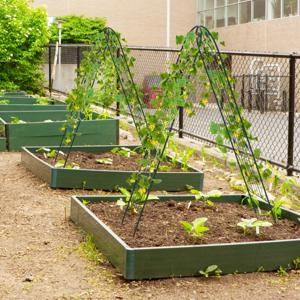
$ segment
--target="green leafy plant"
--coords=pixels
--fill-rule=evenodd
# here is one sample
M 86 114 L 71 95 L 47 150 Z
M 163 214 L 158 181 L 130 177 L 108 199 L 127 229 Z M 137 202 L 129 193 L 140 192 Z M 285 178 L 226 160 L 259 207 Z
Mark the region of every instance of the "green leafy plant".
M 37 153 L 43 153 L 44 157 L 47 158 L 55 158 L 57 154 L 57 150 L 48 148 L 46 147 L 41 147 L 36 150 Z M 59 154 L 64 156 L 65 154 L 64 152 L 60 151 L 59 150 Z
M 266 214 L 272 214 L 277 222 L 282 216 L 282 206 L 285 204 L 287 204 L 287 200 L 286 202 L 285 199 L 281 198 L 282 199 L 277 199 L 273 201 L 272 202 L 272 206 L 271 210 Z
M 36 100 L 36 104 L 39 105 L 48 105 L 49 103 L 49 99 L 45 97 L 38 97 Z
M 100 164 L 112 165 L 113 163 L 113 159 L 109 158 L 104 158 L 100 159 L 96 159 L 96 162 Z
M 199 274 L 207 278 L 210 276 L 215 276 L 219 277 L 222 273 L 222 270 L 217 266 L 219 265 L 211 265 L 207 267 L 206 268 L 205 270 L 201 270 L 200 269 Z
M 67 169 L 80 169 L 80 166 L 76 163 L 72 162 L 68 164 L 64 167 Z M 63 168 L 65 164 L 65 160 L 61 159 L 62 160 L 58 160 L 55 165 L 55 168 Z
M 121 148 L 116 147 L 111 150 L 111 152 L 117 154 L 121 156 L 128 157 L 128 158 L 137 154 L 137 153 L 129 148 L 125 147 L 119 147 Z
M 207 220 L 207 218 L 203 217 L 199 218 L 197 218 L 191 223 L 190 223 L 186 221 L 180 221 L 180 223 L 183 227 L 184 229 L 190 236 L 195 237 L 201 239 L 204 235 L 209 229 L 209 228 L 204 226 Z
M 13 124 L 25 124 L 26 122 L 22 120 L 17 117 L 13 117 L 15 116 L 11 117 L 11 119 L 10 123 Z
M 288 276 L 287 268 L 283 267 L 284 266 L 279 266 L 278 271 L 277 269 L 277 274 L 280 276 Z
M 187 187 L 191 193 L 195 195 L 195 199 L 198 200 L 206 202 L 206 204 L 213 206 L 214 205 L 213 201 L 209 200 L 212 198 L 217 198 L 221 197 L 223 193 L 221 191 L 217 190 L 213 190 L 206 193 L 203 193 L 203 192 L 193 188 L 194 187 L 188 186 Z
M 269 227 L 273 225 L 273 224 L 267 221 L 261 220 L 256 219 L 258 218 L 254 218 L 246 219 L 242 218 L 240 222 L 236 224 L 238 225 L 237 226 L 242 228 L 244 232 L 244 234 L 247 234 L 249 228 L 250 229 L 255 229 L 256 235 L 259 235 L 260 233 L 260 227 Z
M 71 15 L 56 17 L 56 21 L 50 26 L 50 42 L 55 44 L 58 40 L 58 25 L 57 23 L 59 20 L 62 21 L 62 43 L 69 43 L 73 44 L 75 43 L 92 44 L 95 40 L 95 38 L 104 27 L 106 22 L 104 18 L 88 18 L 83 16 Z
M 185 150 L 184 151 L 180 153 L 180 159 L 182 166 L 182 170 L 184 171 L 188 171 L 188 161 L 193 154 L 194 152 L 194 150 L 190 148 L 191 149 Z
M 298 257 L 294 259 L 293 262 L 294 267 L 296 270 L 300 268 L 300 257 Z
M 34 8 L 25 0 L 0 0 L 0 59 L 1 63 L 0 76 L 0 88 L 8 90 L 23 90 L 32 93 L 44 94 L 44 73 L 41 67 L 44 62 L 44 56 L 46 49 L 45 45 L 47 45 L 49 36 L 46 10 L 43 8 Z
M 6 105 L 10 103 L 10 100 L 9 100 L 3 99 L 5 100 L 0 100 L 0 104 L 2 105 Z
M 82 201 L 83 205 L 87 206 L 88 204 L 89 206 L 90 202 L 91 201 L 83 199 Z

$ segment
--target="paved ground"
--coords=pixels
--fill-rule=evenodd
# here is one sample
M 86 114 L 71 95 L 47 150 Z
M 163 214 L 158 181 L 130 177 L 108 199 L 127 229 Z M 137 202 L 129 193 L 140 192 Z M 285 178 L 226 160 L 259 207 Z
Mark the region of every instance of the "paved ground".
M 253 135 L 258 137 L 258 142 L 254 143 L 254 146 L 259 147 L 262 152 L 262 157 L 286 164 L 287 160 L 288 130 L 288 117 L 287 113 L 277 112 L 270 112 L 262 114 L 256 111 L 249 113 L 245 110 L 244 115 L 252 124 L 251 131 Z M 210 106 L 203 109 L 201 108 L 196 109 L 196 115 L 191 118 L 185 117 L 184 120 L 184 130 L 198 135 L 207 139 L 214 140 L 214 138 L 209 131 L 210 125 L 212 121 L 221 122 L 221 118 L 218 109 Z M 294 145 L 295 156 L 294 160 L 296 166 L 300 167 L 300 116 L 296 116 L 295 121 L 295 140 Z

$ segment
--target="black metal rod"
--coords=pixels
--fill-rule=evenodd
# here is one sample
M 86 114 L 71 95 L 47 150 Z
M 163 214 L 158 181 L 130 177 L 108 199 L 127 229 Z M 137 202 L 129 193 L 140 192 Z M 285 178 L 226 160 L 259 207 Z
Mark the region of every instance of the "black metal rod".
M 181 107 L 178 107 L 179 117 L 179 127 L 178 136 L 179 138 L 183 138 L 183 132 L 182 132 L 184 128 L 183 129 L 184 125 L 184 111 L 183 107 L 179 106 Z
M 76 51 L 77 53 L 77 58 L 76 56 L 77 60 L 77 76 L 79 76 L 80 72 L 81 56 L 81 48 L 79 45 L 76 50 L 78 51 Z
M 288 146 L 287 153 L 288 151 L 287 169 L 287 173 L 288 177 L 293 175 L 294 153 L 294 137 L 295 115 L 295 91 L 296 69 L 295 71 L 296 67 L 295 68 L 296 62 L 295 57 L 291 54 L 289 61 L 289 71 L 290 75 L 289 86 L 289 103 L 288 124 Z

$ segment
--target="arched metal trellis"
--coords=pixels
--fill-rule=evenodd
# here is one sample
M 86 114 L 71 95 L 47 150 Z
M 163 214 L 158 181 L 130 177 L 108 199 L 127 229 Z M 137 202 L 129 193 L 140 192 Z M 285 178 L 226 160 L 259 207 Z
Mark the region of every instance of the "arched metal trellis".
M 257 204 L 257 199 L 265 201 L 270 205 L 269 199 L 251 143 L 251 136 L 247 129 L 248 125 L 242 115 L 241 110 L 237 103 L 236 96 L 233 86 L 233 82 L 227 69 L 214 37 L 206 27 L 200 26 L 196 26 L 189 32 L 193 32 L 195 36 L 195 46 L 198 52 L 194 56 L 194 63 L 201 62 L 200 64 L 205 72 L 218 107 L 228 139 L 232 147 L 242 176 L 246 187 L 248 196 L 251 204 Z M 146 197 L 138 216 L 134 231 L 134 236 L 137 230 L 143 214 L 153 183 L 153 181 L 157 173 L 159 166 L 161 160 L 158 160 L 155 170 L 151 173 L 151 180 L 146 193 Z M 160 155 L 161 157 L 166 149 L 168 138 L 161 149 Z M 181 54 L 186 48 L 184 42 L 177 61 L 178 64 L 181 58 Z M 174 119 L 170 125 L 169 130 L 172 130 L 174 123 Z M 234 125 L 239 127 L 232 130 Z M 190 75 L 186 74 L 188 80 Z

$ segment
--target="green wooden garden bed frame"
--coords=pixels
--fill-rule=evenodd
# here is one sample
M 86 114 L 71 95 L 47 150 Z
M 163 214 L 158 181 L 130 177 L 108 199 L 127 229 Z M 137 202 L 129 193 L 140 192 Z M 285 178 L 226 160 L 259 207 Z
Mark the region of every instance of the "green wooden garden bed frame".
M 115 190 L 119 186 L 125 186 L 129 187 L 127 181 L 133 173 L 132 171 L 105 170 L 79 169 L 70 169 L 56 168 L 38 158 L 35 154 L 38 147 L 23 147 L 21 160 L 30 171 L 48 183 L 53 188 L 79 188 L 92 189 Z M 203 189 L 203 173 L 194 168 L 190 168 L 190 171 L 186 172 L 159 172 L 156 178 L 163 180 L 152 187 L 156 190 L 177 191 L 186 190 L 186 185 L 190 185 L 198 189 Z M 117 145 L 107 145 L 103 146 L 74 146 L 71 151 L 81 151 L 89 153 L 100 153 L 109 151 L 116 147 L 121 147 Z M 138 146 L 132 145 L 127 147 L 133 149 Z M 51 147 L 51 149 L 57 149 L 57 147 Z M 61 151 L 65 151 L 63 147 Z
M 61 129 L 65 123 L 66 117 L 68 113 L 67 111 L 60 110 L 58 111 L 26 111 L 4 112 L 0 112 L 0 124 L 4 125 L 6 134 L 8 149 L 10 151 L 21 151 L 22 146 L 56 146 L 60 144 L 62 135 Z M 119 119 L 108 119 L 104 120 L 100 119 L 98 120 L 85 120 L 81 122 L 79 129 L 79 134 L 75 140 L 75 145 L 84 145 L 119 144 Z M 28 123 L 23 124 L 11 124 L 10 121 L 13 116 Z M 49 119 L 53 120 L 55 122 L 42 122 Z
M 94 236 L 96 245 L 100 250 L 119 271 L 123 274 L 124 278 L 131 280 L 173 277 L 192 276 L 199 276 L 199 270 L 204 270 L 211 265 L 217 265 L 225 274 L 239 272 L 255 272 L 262 267 L 266 271 L 272 271 L 276 270 L 281 266 L 286 266 L 292 263 L 293 259 L 300 257 L 300 239 L 234 243 L 222 244 L 211 244 L 187 246 L 154 247 L 136 248 L 131 248 L 85 206 L 81 201 L 85 200 L 95 203 L 101 201 L 116 201 L 121 196 L 73 196 L 71 200 L 71 218 L 74 223 L 82 228 L 88 233 Z M 224 195 L 219 198 L 211 199 L 215 202 L 228 202 L 241 203 L 243 195 Z M 190 195 L 165 195 L 159 197 L 161 201 L 171 200 L 182 201 L 195 199 Z M 294 212 L 287 210 L 283 210 L 283 216 L 296 222 L 300 215 Z M 267 208 L 267 204 L 262 202 L 262 208 Z
M 23 96 L 16 96 L 8 95 L 6 96 L 0 96 L 0 101 L 3 100 L 9 100 L 9 104 L 35 104 L 36 102 L 36 98 L 29 96 L 21 95 Z
M 6 151 L 7 149 L 7 139 L 3 137 L 0 137 L 0 151 Z
M 63 104 L 51 104 L 47 105 L 29 104 L 0 104 L 0 112 L 9 111 L 35 111 L 52 110 L 56 111 L 57 110 L 66 110 L 67 108 L 67 106 L 62 103 Z

